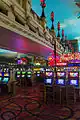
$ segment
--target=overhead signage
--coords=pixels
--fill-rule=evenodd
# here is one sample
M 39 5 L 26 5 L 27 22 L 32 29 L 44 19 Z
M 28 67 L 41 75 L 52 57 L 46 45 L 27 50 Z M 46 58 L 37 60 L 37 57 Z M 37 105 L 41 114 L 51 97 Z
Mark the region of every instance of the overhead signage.
M 70 63 L 69 62 L 68 67 L 79 66 L 80 66 L 80 63 Z
M 68 64 L 66 63 L 56 63 L 57 66 L 66 66 Z

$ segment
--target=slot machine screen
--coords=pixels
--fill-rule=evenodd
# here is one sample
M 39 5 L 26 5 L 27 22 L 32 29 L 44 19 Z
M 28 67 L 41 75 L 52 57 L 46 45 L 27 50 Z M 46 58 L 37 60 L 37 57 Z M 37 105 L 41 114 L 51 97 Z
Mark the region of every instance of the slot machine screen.
M 57 77 L 65 77 L 65 72 L 57 72 Z
M 9 76 L 9 73 L 4 73 L 4 76 L 7 77 Z
M 78 80 L 70 80 L 70 85 L 73 85 L 78 86 Z
M 56 82 L 56 84 L 60 85 L 64 85 L 65 84 L 65 80 L 63 79 L 58 79 Z
M 50 77 L 51 76 L 54 74 L 51 72 L 46 72 L 46 76 Z
M 37 72 L 37 76 L 40 76 L 39 72 L 38 74 Z
M 27 72 L 27 74 L 31 74 L 31 72 Z
M 32 75 L 27 75 L 28 78 L 32 77 L 30 76 Z
M 23 76 L 26 72 L 22 72 Z
M 46 79 L 45 78 L 45 83 L 48 84 L 52 84 L 52 79 L 48 79 L 50 78 Z
M 20 74 L 20 72 L 17 72 L 17 74 Z
M 2 78 L 1 76 L 0 79 L 0 83 L 2 79 Z
M 72 77 L 75 78 L 73 77 L 77 78 L 78 76 L 78 72 L 70 72 L 69 75 L 69 77 Z
M 0 73 L 0 76 L 2 76 L 2 73 Z
M 22 75 L 22 77 L 25 77 L 25 75 Z
M 38 71 L 36 72 L 40 74 L 40 71 Z
M 17 78 L 21 77 L 19 76 L 21 75 L 17 75 Z
M 9 79 L 10 78 L 4 78 L 2 82 L 4 83 L 8 83 Z

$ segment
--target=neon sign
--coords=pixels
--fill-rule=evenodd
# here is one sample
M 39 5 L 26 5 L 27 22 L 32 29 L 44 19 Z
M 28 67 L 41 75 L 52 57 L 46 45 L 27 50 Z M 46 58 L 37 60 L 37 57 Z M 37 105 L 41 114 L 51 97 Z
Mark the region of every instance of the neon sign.
M 56 63 L 57 66 L 63 66 L 67 65 L 67 63 Z

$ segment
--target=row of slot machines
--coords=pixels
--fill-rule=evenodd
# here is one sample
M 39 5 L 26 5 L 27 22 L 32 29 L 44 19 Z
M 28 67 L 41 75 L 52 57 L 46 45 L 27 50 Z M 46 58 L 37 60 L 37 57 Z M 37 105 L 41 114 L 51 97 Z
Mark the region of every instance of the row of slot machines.
M 16 80 L 29 78 L 30 79 L 31 79 L 33 71 L 31 70 L 27 70 L 29 71 L 25 70 L 25 71 L 21 69 L 20 70 L 16 69 L 18 70 L 15 70 L 15 78 Z M 10 79 L 10 69 L 8 68 L 3 68 L 5 69 L 1 69 L 0 72 L 0 84 L 8 84 L 8 83 Z M 35 76 L 38 77 L 41 75 L 41 71 L 35 71 L 33 72 L 37 75 Z
M 7 84 L 10 79 L 10 71 L 2 71 L 4 72 L 0 72 L 0 84 Z
M 78 71 L 72 72 L 74 71 L 69 71 L 68 74 L 68 78 L 66 78 L 66 74 L 68 73 L 61 71 L 57 71 L 56 73 L 56 77 L 54 81 L 54 72 L 50 71 L 46 71 L 45 77 L 44 81 L 45 85 L 52 85 L 55 81 L 55 84 L 63 86 L 68 85 L 73 85 L 77 87 L 78 85 L 79 87 L 79 72 Z

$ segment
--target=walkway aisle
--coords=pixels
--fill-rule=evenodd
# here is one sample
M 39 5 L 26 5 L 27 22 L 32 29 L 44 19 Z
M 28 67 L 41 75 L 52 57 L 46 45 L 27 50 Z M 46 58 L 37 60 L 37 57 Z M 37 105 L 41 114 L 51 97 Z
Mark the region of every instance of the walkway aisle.
M 18 88 L 17 93 L 17 95 L 12 97 L 8 96 L 2 97 L 4 96 L 0 96 L 0 120 L 80 120 L 80 102 L 75 105 L 71 106 L 62 105 L 56 104 L 57 105 L 52 104 L 46 105 L 47 104 L 42 104 L 42 101 L 41 103 L 40 98 L 39 85 L 36 86 L 36 87 L 21 89 L 22 88 Z

